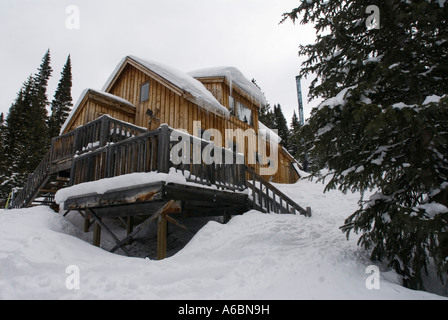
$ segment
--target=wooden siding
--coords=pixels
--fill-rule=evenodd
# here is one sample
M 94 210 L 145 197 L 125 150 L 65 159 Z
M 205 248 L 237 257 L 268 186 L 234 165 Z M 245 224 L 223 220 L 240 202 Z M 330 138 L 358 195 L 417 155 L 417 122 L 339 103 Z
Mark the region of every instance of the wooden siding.
M 135 115 L 135 109 L 120 103 L 111 101 L 111 99 L 105 98 L 94 92 L 87 92 L 87 93 L 77 109 L 69 124 L 62 134 L 72 131 L 78 127 L 94 120 L 106 114 L 107 114 L 114 118 L 130 123 L 134 123 Z
M 199 135 L 198 128 L 194 127 L 194 121 L 200 121 L 201 130 L 216 129 L 222 133 L 222 139 L 221 146 L 229 148 L 229 141 L 225 141 L 225 135 L 226 129 L 235 130 L 239 129 L 244 130 L 253 129 L 254 133 L 258 132 L 258 105 L 246 98 L 247 94 L 240 92 L 234 85 L 232 89 L 232 96 L 236 102 L 242 103 L 252 111 L 254 127 L 249 125 L 234 116 L 228 118 L 217 115 L 202 108 L 192 102 L 188 95 L 173 85 L 155 76 L 151 76 L 136 66 L 129 63 L 122 70 L 109 88 L 108 92 L 119 97 L 123 98 L 133 104 L 136 108 L 133 114 L 126 112 L 115 107 L 109 107 L 86 98 L 80 106 L 69 128 L 66 132 L 95 119 L 104 114 L 108 114 L 113 117 L 151 130 L 157 129 L 160 125 L 165 123 L 176 129 L 183 129 L 194 135 Z M 279 148 L 278 172 L 273 176 L 272 182 L 287 183 L 296 182 L 298 178 L 291 166 L 292 159 Z M 220 103 L 228 108 L 229 104 L 230 88 L 223 78 L 201 79 L 204 85 L 215 97 Z M 140 102 L 140 85 L 149 82 L 149 99 L 144 102 Z M 249 144 L 244 142 L 242 137 L 235 143 L 245 146 L 244 153 L 248 160 Z M 249 166 L 258 172 L 260 168 L 259 164 Z

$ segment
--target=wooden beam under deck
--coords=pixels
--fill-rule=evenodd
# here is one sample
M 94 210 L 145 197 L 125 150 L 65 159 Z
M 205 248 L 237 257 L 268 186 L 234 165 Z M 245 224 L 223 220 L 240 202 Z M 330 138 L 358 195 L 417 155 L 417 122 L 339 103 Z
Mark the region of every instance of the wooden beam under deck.
M 140 215 L 149 215 L 155 212 L 165 205 L 170 200 L 178 201 L 181 205 L 181 212 L 175 213 L 186 217 L 211 216 L 220 216 L 226 214 L 241 214 L 247 211 L 247 194 L 231 192 L 204 187 L 200 187 L 160 182 L 153 183 L 111 190 L 103 194 L 87 194 L 68 198 L 65 202 L 64 207 L 65 210 L 84 210 L 87 208 L 94 208 L 98 216 L 103 218 L 126 217 Z

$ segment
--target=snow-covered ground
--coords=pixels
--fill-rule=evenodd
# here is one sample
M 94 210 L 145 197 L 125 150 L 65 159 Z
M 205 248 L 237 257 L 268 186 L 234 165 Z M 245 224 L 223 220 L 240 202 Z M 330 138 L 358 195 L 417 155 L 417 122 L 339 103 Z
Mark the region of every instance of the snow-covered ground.
M 75 223 L 73 218 L 65 218 L 44 207 L 20 210 L 0 211 L 0 299 L 264 299 L 444 299 L 444 297 L 425 292 L 409 290 L 401 286 L 398 275 L 378 264 L 380 270 L 379 281 L 372 281 L 374 273 L 366 273 L 367 266 L 372 265 L 367 253 L 356 245 L 357 238 L 353 236 L 349 241 L 339 229 L 345 218 L 357 208 L 358 194 L 345 194 L 335 191 L 323 194 L 323 185 L 303 180 L 293 185 L 279 185 L 282 190 L 303 206 L 312 206 L 313 217 L 286 215 L 268 215 L 253 211 L 234 218 L 226 225 L 212 221 L 206 224 L 179 253 L 162 261 L 126 257 L 97 248 L 83 240 L 82 226 Z M 78 280 L 80 289 L 73 289 Z M 378 289 L 368 287 L 379 285 Z M 103 239 L 108 237 L 104 232 Z

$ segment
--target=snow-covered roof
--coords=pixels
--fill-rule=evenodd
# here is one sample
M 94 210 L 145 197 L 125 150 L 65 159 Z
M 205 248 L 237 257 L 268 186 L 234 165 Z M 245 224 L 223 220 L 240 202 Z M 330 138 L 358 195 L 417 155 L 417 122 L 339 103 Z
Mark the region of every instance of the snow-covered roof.
M 187 74 L 195 78 L 220 77 L 224 77 L 229 84 L 232 89 L 233 84 L 235 84 L 241 89 L 246 92 L 249 96 L 253 98 L 261 105 L 267 105 L 266 99 L 264 95 L 259 88 L 248 79 L 241 71 L 234 67 L 230 66 L 224 66 L 220 67 L 215 67 L 203 69 L 192 71 Z
M 145 60 L 135 56 L 130 55 L 122 59 L 122 60 L 107 81 L 102 91 L 107 91 L 112 83 L 116 75 L 122 68 L 128 59 L 132 60 L 141 66 L 163 78 L 178 88 L 192 96 L 195 103 L 204 109 L 219 115 L 228 117 L 230 114 L 227 108 L 221 105 L 217 99 L 213 96 L 211 92 L 207 90 L 203 84 L 189 75 L 172 67 L 165 65 L 161 63 L 149 60 Z
M 61 134 L 63 133 L 73 117 L 80 106 L 85 97 L 90 93 L 94 93 L 94 94 L 102 96 L 108 99 L 114 100 L 116 102 L 127 106 L 134 109 L 136 108 L 133 104 L 126 100 L 122 98 L 112 94 L 102 91 L 95 90 L 90 88 L 86 88 L 81 94 L 80 97 L 77 102 L 72 109 L 69 115 L 64 123 L 61 128 L 60 133 Z

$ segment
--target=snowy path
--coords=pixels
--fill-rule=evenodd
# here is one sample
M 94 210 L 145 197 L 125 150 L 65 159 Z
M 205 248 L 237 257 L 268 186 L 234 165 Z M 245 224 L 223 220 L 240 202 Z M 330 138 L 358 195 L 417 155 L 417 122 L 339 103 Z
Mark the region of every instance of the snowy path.
M 302 181 L 295 185 L 281 186 L 282 190 L 303 206 L 312 206 L 314 216 L 310 218 L 288 215 L 265 215 L 255 211 L 233 218 L 226 226 L 213 222 L 208 223 L 180 253 L 163 261 L 153 261 L 114 255 L 80 240 L 81 232 L 64 218 L 43 207 L 22 210 L 0 211 L 0 299 L 244 299 L 437 299 L 442 297 L 423 292 L 411 291 L 399 285 L 396 275 L 392 272 L 381 272 L 380 290 L 368 290 L 365 284 L 367 276 L 366 268 L 370 263 L 367 253 L 357 246 L 355 236 L 348 242 L 339 228 L 345 217 L 356 209 L 358 196 L 336 192 L 322 194 L 323 185 Z M 69 290 L 66 286 L 67 275 L 66 267 L 75 264 L 80 270 L 80 290 Z

